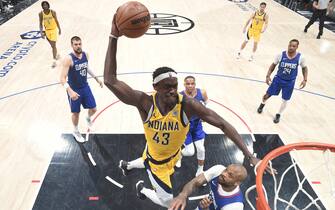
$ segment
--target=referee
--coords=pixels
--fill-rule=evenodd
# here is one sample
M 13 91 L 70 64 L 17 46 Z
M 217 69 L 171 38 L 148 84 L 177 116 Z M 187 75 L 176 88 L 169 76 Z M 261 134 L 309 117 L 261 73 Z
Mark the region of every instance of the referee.
M 317 36 L 317 39 L 320 39 L 323 34 L 324 21 L 325 21 L 327 10 L 328 4 L 333 0 L 313 0 L 313 8 L 314 10 L 312 16 L 309 21 L 307 25 L 305 27 L 304 31 L 306 34 L 308 29 L 319 17 L 319 32 Z

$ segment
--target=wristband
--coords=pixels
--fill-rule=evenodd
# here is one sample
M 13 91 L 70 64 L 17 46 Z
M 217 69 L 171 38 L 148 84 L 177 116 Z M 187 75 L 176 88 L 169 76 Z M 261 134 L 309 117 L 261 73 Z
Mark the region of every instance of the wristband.
M 119 38 L 115 36 L 116 35 L 110 34 L 109 37 L 117 40 Z
M 62 86 L 67 90 L 68 87 L 70 87 L 68 83 L 66 83 Z

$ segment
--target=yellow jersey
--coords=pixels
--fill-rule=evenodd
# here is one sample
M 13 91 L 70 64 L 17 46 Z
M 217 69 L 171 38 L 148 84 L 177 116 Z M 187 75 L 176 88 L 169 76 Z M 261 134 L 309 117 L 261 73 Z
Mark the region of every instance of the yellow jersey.
M 55 19 L 52 14 L 52 11 L 50 10 L 49 14 L 45 14 L 43 10 L 42 12 L 43 20 L 43 24 L 45 28 L 45 30 L 53 30 L 57 28 L 57 25 Z
M 185 140 L 187 134 L 189 130 L 189 124 L 186 115 L 182 109 L 182 103 L 183 96 L 180 94 L 178 94 L 178 101 L 174 108 L 164 116 L 160 112 L 157 106 L 156 101 L 156 92 L 153 95 L 153 101 L 154 103 L 148 115 L 148 119 L 143 123 L 146 141 L 147 141 L 147 149 L 149 153 L 152 158 L 158 161 L 164 160 L 171 157 L 176 154 L 181 147 Z
M 258 11 L 256 12 L 255 12 L 250 28 L 250 29 L 258 31 L 261 31 L 263 28 L 264 22 L 265 24 L 265 19 L 266 13 L 262 13 L 262 14 Z

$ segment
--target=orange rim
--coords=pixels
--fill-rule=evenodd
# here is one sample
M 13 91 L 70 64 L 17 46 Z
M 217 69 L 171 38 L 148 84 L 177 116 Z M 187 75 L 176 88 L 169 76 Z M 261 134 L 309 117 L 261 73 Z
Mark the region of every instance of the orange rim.
M 271 209 L 267 202 L 263 191 L 262 184 L 263 174 L 270 160 L 271 160 L 285 153 L 289 152 L 293 150 L 325 150 L 329 149 L 331 152 L 335 152 L 335 145 L 333 144 L 327 144 L 315 142 L 305 142 L 301 143 L 296 143 L 283 146 L 277 148 L 267 154 L 263 159 L 261 163 L 257 169 L 256 183 L 256 187 L 257 195 L 256 202 L 257 210 L 271 210 Z

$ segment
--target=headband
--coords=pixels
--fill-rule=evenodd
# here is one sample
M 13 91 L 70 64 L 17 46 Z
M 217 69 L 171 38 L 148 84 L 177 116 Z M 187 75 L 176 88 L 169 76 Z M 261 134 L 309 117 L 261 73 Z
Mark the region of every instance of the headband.
M 156 84 L 162 80 L 167 78 L 171 78 L 173 77 L 177 78 L 177 74 L 174 72 L 167 72 L 162 74 L 161 74 L 154 78 L 153 83 L 154 84 Z

